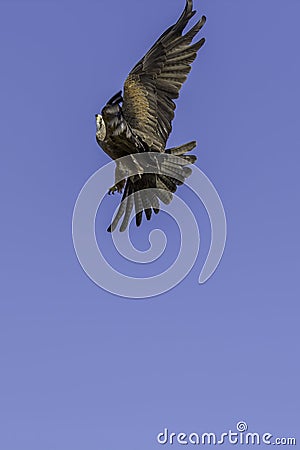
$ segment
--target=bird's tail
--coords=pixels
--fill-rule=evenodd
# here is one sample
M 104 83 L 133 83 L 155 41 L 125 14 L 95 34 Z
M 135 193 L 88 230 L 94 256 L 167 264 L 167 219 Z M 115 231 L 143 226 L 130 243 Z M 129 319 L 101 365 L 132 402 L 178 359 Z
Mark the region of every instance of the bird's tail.
M 147 219 L 150 220 L 153 211 L 156 215 L 160 209 L 159 200 L 166 204 L 170 203 L 178 185 L 182 185 L 187 177 L 191 175 L 192 169 L 186 165 L 195 163 L 197 157 L 194 155 L 187 155 L 186 153 L 191 151 L 196 146 L 196 142 L 193 141 L 182 145 L 165 150 L 165 153 L 155 155 L 159 167 L 159 171 L 154 173 L 145 173 L 129 177 L 126 182 L 124 193 L 118 210 L 112 222 L 107 231 L 111 232 L 115 230 L 120 220 L 123 218 L 119 231 L 125 231 L 128 225 L 133 207 L 135 207 L 135 217 L 137 226 L 141 225 L 143 210 Z

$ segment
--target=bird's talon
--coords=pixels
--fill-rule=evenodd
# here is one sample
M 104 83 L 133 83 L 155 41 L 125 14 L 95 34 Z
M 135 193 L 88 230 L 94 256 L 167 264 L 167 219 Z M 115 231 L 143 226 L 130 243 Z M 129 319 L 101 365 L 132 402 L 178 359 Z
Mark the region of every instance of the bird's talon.
M 117 184 L 108 189 L 108 195 L 114 194 L 112 195 L 114 195 L 117 190 L 118 193 L 122 193 L 123 187 L 123 182 L 122 184 L 117 183 Z

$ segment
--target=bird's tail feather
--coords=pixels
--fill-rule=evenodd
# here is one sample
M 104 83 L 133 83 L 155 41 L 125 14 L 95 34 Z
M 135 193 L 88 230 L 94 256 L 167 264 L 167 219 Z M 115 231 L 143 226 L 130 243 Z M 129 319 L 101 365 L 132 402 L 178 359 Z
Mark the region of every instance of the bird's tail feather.
M 119 208 L 112 222 L 107 231 L 111 232 L 115 230 L 120 220 L 123 218 L 119 231 L 125 231 L 128 225 L 133 207 L 135 208 L 135 215 L 136 225 L 141 226 L 143 210 L 148 221 L 152 217 L 152 210 L 156 215 L 160 209 L 159 200 L 165 204 L 169 204 L 178 185 L 182 185 L 187 177 L 191 175 L 192 169 L 186 165 L 195 163 L 196 159 L 196 155 L 185 155 L 189 152 L 196 146 L 196 142 L 193 141 L 177 147 L 167 149 L 164 154 L 157 154 L 157 159 L 160 165 L 160 169 L 158 173 L 145 173 L 129 177 L 126 182 L 125 188 Z

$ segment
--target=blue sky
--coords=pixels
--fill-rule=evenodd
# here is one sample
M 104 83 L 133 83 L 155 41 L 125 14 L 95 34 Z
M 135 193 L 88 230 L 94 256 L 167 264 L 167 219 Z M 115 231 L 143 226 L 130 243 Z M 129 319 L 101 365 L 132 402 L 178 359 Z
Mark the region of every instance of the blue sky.
M 241 2 L 237 0 L 194 0 L 195 8 L 208 19 L 202 33 L 207 39 L 182 90 L 169 144 L 177 145 L 193 139 L 197 140 L 198 165 L 214 184 L 222 198 L 228 222 L 228 238 L 224 256 L 217 271 L 206 284 L 199 286 L 197 280 L 210 243 L 210 227 L 204 208 L 184 187 L 179 194 L 190 206 L 198 220 L 202 239 L 199 256 L 192 271 L 180 285 L 166 294 L 147 300 L 131 300 L 114 296 L 102 290 L 87 277 L 79 265 L 73 248 L 71 230 L 72 213 L 77 196 L 85 181 L 109 159 L 95 143 L 94 115 L 112 95 L 120 89 L 129 71 L 164 29 L 176 20 L 184 5 L 184 0 L 58 2 L 54 1 L 0 1 L 1 69 L 1 118 L 2 268 L 0 315 L 1 370 L 0 375 L 0 447 L 6 450 L 157 449 L 155 437 L 165 427 L 176 432 L 225 432 L 244 419 L 251 430 L 280 437 L 299 436 L 299 224 L 299 106 L 300 102 L 299 25 L 300 3 L 296 0 L 272 0 Z M 166 267 L 178 248 L 178 233 L 171 222 L 163 213 L 139 229 L 132 239 L 140 249 L 145 249 L 151 227 L 163 226 L 171 244 L 164 259 L 146 270 L 121 260 L 111 250 L 110 236 L 105 230 L 119 198 L 106 198 L 103 211 L 97 216 L 97 237 L 111 261 L 119 270 L 151 273 Z

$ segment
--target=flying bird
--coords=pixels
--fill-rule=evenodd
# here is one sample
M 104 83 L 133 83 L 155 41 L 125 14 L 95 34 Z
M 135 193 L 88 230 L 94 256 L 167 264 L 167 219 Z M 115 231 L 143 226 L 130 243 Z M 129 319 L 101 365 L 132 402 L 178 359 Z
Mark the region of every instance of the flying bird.
M 120 207 L 107 231 L 113 232 L 122 218 L 120 232 L 127 228 L 133 207 L 135 207 L 135 218 L 137 227 L 141 224 L 143 211 L 148 221 L 153 213 L 158 214 L 160 207 L 159 201 L 168 204 L 177 188 L 191 173 L 191 168 L 186 167 L 196 161 L 196 155 L 186 155 L 197 145 L 195 140 L 177 147 L 167 149 L 166 144 L 172 129 L 172 122 L 176 106 L 173 100 L 179 98 L 179 92 L 191 69 L 191 65 L 205 41 L 204 37 L 194 43 L 192 42 L 207 20 L 204 15 L 187 33 L 183 33 L 190 20 L 197 13 L 193 9 L 193 0 L 186 0 L 186 5 L 178 21 L 164 32 L 140 61 L 136 64 L 127 77 L 122 91 L 113 96 L 102 109 L 101 114 L 96 114 L 96 141 L 106 154 L 116 162 L 115 183 L 109 190 L 109 194 L 116 192 L 123 193 Z M 148 165 L 158 166 L 159 156 L 169 155 L 173 158 L 167 162 L 161 159 L 161 172 L 145 173 L 143 168 L 136 159 L 136 155 L 141 153 L 148 157 Z M 118 159 L 131 154 L 130 164 L 136 167 L 138 174 L 130 175 L 130 167 Z M 152 157 L 157 154 L 157 158 Z

